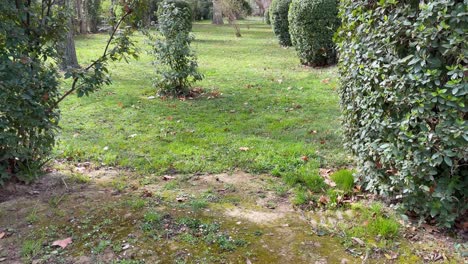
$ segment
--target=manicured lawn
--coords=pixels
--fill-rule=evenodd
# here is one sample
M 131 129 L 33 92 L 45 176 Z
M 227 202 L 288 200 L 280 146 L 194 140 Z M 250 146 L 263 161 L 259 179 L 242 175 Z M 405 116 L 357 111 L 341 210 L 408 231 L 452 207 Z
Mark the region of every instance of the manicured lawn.
M 165 174 L 170 173 L 223 172 L 238 169 L 254 173 L 271 173 L 285 176 L 290 183 L 295 183 L 318 174 L 318 167 L 339 167 L 349 163 L 346 152 L 342 149 L 336 75 L 336 68 L 314 69 L 300 66 L 294 50 L 280 48 L 269 26 L 259 21 L 242 21 L 242 38 L 235 38 L 233 29 L 228 26 L 213 26 L 208 22 L 196 23 L 193 30 L 196 37 L 193 46 L 198 54 L 200 69 L 206 78 L 194 86 L 204 88 L 209 94 L 192 100 L 188 100 L 147 98 L 156 95 L 151 83 L 154 71 L 144 37 L 137 36 L 142 53 L 138 61 L 116 63 L 112 68 L 113 84 L 86 98 L 69 97 L 63 104 L 61 125 L 63 129 L 56 151 L 58 157 L 65 157 L 80 161 L 90 161 L 102 163 L 108 166 L 131 167 L 143 173 Z M 87 64 L 102 51 L 106 34 L 83 36 L 76 41 L 78 56 L 82 65 Z M 223 94 L 216 98 L 209 98 L 216 90 Z

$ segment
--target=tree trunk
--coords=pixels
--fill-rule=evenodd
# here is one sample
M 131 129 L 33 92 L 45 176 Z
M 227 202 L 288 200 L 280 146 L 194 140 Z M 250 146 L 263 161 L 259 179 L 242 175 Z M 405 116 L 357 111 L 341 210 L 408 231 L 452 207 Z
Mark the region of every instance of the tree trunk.
M 217 25 L 221 25 L 225 23 L 223 21 L 222 10 L 222 4 L 219 2 L 222 0 L 213 0 L 213 18 L 212 23 Z
M 87 0 L 76 0 L 76 12 L 79 28 L 80 35 L 81 34 L 86 34 L 88 30 L 87 29 L 86 8 L 86 4 L 83 2 Z
M 73 19 L 74 18 L 70 17 L 68 24 L 69 27 L 65 41 L 60 44 L 60 47 L 62 51 L 62 58 L 60 62 L 60 67 L 62 70 L 66 70 L 68 68 L 79 68 L 80 66 L 78 62 L 76 52 L 74 38 L 74 30 Z M 72 0 L 65 0 L 65 5 L 69 8 L 71 7 L 70 2 Z

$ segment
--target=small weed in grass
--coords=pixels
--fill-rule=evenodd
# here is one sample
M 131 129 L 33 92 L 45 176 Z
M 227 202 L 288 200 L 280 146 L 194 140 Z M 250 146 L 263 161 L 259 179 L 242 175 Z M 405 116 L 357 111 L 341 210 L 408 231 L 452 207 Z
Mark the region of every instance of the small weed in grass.
M 281 185 L 276 185 L 274 188 L 275 194 L 281 197 L 285 197 L 289 194 L 288 193 L 289 188 L 287 186 Z
M 295 205 L 303 205 L 307 203 L 312 200 L 312 198 L 310 194 L 309 195 L 308 190 L 301 186 L 300 186 L 296 188 L 295 187 L 294 194 L 295 194 L 293 199 L 292 202 Z
M 195 199 L 190 202 L 190 208 L 191 206 L 192 210 L 197 211 L 208 207 L 209 204 L 208 203 L 205 199 Z
M 30 224 L 32 224 L 38 221 L 39 219 L 38 215 L 37 214 L 37 208 L 33 208 L 28 215 L 27 214 L 26 221 Z
M 109 240 L 101 240 L 96 247 L 92 249 L 92 253 L 97 254 L 102 253 L 110 244 L 111 246 L 111 241 Z
M 86 175 L 79 173 L 73 173 L 67 178 L 70 180 L 75 183 L 82 184 L 90 183 L 91 179 L 88 175 Z
M 146 204 L 146 201 L 144 199 L 140 198 L 134 198 L 127 201 L 127 205 L 131 207 L 131 208 L 135 210 L 143 208 Z
M 162 217 L 159 213 L 155 212 L 147 212 L 144 216 L 144 222 L 151 224 L 157 224 L 161 221 Z
M 21 249 L 21 256 L 25 258 L 29 258 L 29 259 L 33 258 L 38 255 L 41 249 L 41 247 L 42 241 L 38 240 L 27 240 L 23 242 Z
M 353 172 L 349 170 L 344 169 L 338 171 L 334 173 L 330 176 L 332 180 L 336 183 L 336 187 L 341 190 L 347 193 L 351 192 L 354 185 L 354 181 Z
M 381 203 L 376 202 L 368 206 L 364 206 L 360 203 L 354 204 L 352 208 L 357 214 L 354 221 L 358 224 L 345 231 L 351 236 L 360 237 L 366 237 L 370 239 L 374 239 L 378 237 L 385 239 L 391 239 L 396 238 L 399 232 L 400 225 L 395 216 L 391 214 L 387 214 L 384 209 Z
M 164 191 L 165 190 L 174 190 L 178 188 L 179 184 L 177 181 L 171 181 L 167 183 L 163 186 Z

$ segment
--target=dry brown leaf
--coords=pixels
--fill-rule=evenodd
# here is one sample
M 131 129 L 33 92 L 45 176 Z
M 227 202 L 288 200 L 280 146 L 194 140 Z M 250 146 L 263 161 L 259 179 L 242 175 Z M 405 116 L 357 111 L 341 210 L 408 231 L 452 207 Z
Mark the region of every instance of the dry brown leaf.
M 176 178 L 174 176 L 164 175 L 163 178 L 163 180 L 168 181 Z
M 0 235 L 0 239 L 4 238 L 6 234 L 5 232 L 1 232 Z
M 69 237 L 68 238 L 61 240 L 54 241 L 52 244 L 52 246 L 59 246 L 63 249 L 67 247 L 68 245 L 72 243 L 72 239 L 73 238 Z
M 304 161 L 308 161 L 309 160 L 308 156 L 303 156 L 300 158 Z
M 364 244 L 366 243 L 362 240 L 356 237 L 352 237 L 353 242 L 354 242 L 359 245 L 362 246 L 366 245 Z

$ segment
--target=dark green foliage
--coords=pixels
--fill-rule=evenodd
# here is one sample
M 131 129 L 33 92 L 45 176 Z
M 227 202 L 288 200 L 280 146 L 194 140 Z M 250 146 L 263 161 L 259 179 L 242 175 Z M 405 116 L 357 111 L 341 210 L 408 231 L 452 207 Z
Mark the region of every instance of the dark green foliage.
M 289 32 L 291 37 L 291 41 L 297 52 L 302 64 L 316 66 L 323 66 L 336 63 L 336 50 L 333 41 L 333 36 L 336 30 L 339 25 L 337 0 L 293 0 L 290 6 L 288 18 L 289 22 Z
M 270 6 L 270 11 L 269 9 L 270 16 L 270 20 L 275 34 L 279 40 L 280 45 L 285 46 L 292 46 L 289 31 L 288 13 L 289 7 L 291 0 L 273 0 Z
M 48 154 L 54 145 L 56 133 L 58 129 L 59 111 L 53 107 L 59 96 L 59 83 L 57 69 L 46 60 L 59 56 L 55 48 L 64 35 L 66 16 L 62 9 L 55 6 L 52 11 L 59 14 L 52 20 L 44 22 L 40 14 L 35 15 L 35 11 L 40 10 L 40 4 L 35 2 L 28 6 L 25 2 L 20 2 L 18 9 L 13 1 L 5 1 L 0 4 L 0 139 L 0 185 L 21 167 L 26 169 L 31 166 L 35 167 L 46 159 Z
M 417 1 L 381 1 L 347 0 L 342 2 L 340 13 L 342 25 L 337 36 L 340 56 L 341 90 L 341 100 L 344 118 L 344 128 L 348 146 L 356 155 L 361 170 L 358 176 L 366 183 L 368 189 L 400 198 L 406 209 L 413 211 L 423 217 L 433 217 L 440 225 L 452 226 L 457 216 L 465 214 L 468 207 L 468 178 L 467 79 L 467 66 L 468 6 L 462 1 L 450 1 L 436 0 L 421 4 Z
M 267 25 L 271 25 L 270 14 L 269 9 L 266 9 L 264 14 L 264 18 L 265 22 Z
M 135 55 L 132 43 L 128 37 L 128 30 L 123 30 L 118 36 L 114 30 L 104 53 L 84 69 L 67 69 L 63 77 L 72 79 L 72 87 L 61 95 L 59 87 L 59 73 L 56 68 L 57 62 L 61 55 L 57 48 L 65 35 L 69 12 L 61 5 L 57 5 L 52 1 L 9 1 L 0 3 L 0 161 L 0 185 L 14 175 L 21 180 L 29 181 L 36 176 L 54 145 L 58 129 L 59 113 L 58 104 L 69 95 L 75 92 L 79 96 L 87 95 L 98 89 L 104 84 L 109 84 L 107 62 L 125 58 L 125 54 Z M 122 22 L 131 12 L 127 12 L 115 28 L 117 30 Z
M 160 24 L 158 28 L 161 33 L 167 38 L 175 38 L 179 31 L 188 34 L 192 29 L 192 23 L 193 11 L 191 6 L 188 2 L 181 0 L 166 0 L 160 4 L 157 12 L 157 16 Z M 170 19 L 174 19 L 173 21 Z
M 202 20 L 211 19 L 212 15 L 212 8 L 213 4 L 212 0 L 190 0 L 190 4 L 192 8 L 193 12 L 193 19 L 196 20 Z
M 195 55 L 191 50 L 190 45 L 193 38 L 190 33 L 192 26 L 192 11 L 190 6 L 187 2 L 170 0 L 162 3 L 158 10 L 158 30 L 163 39 L 148 35 L 153 42 L 153 53 L 157 59 L 155 61 L 157 77 L 154 81 L 154 86 L 158 89 L 158 93 L 162 95 L 181 96 L 187 95 L 190 91 L 191 83 L 202 79 L 202 75 L 197 70 L 198 66 Z
M 90 30 L 93 34 L 98 32 L 98 26 L 101 21 L 100 15 L 102 10 L 101 6 L 101 0 L 89 0 L 85 2 L 87 6 L 86 7 L 88 18 Z

